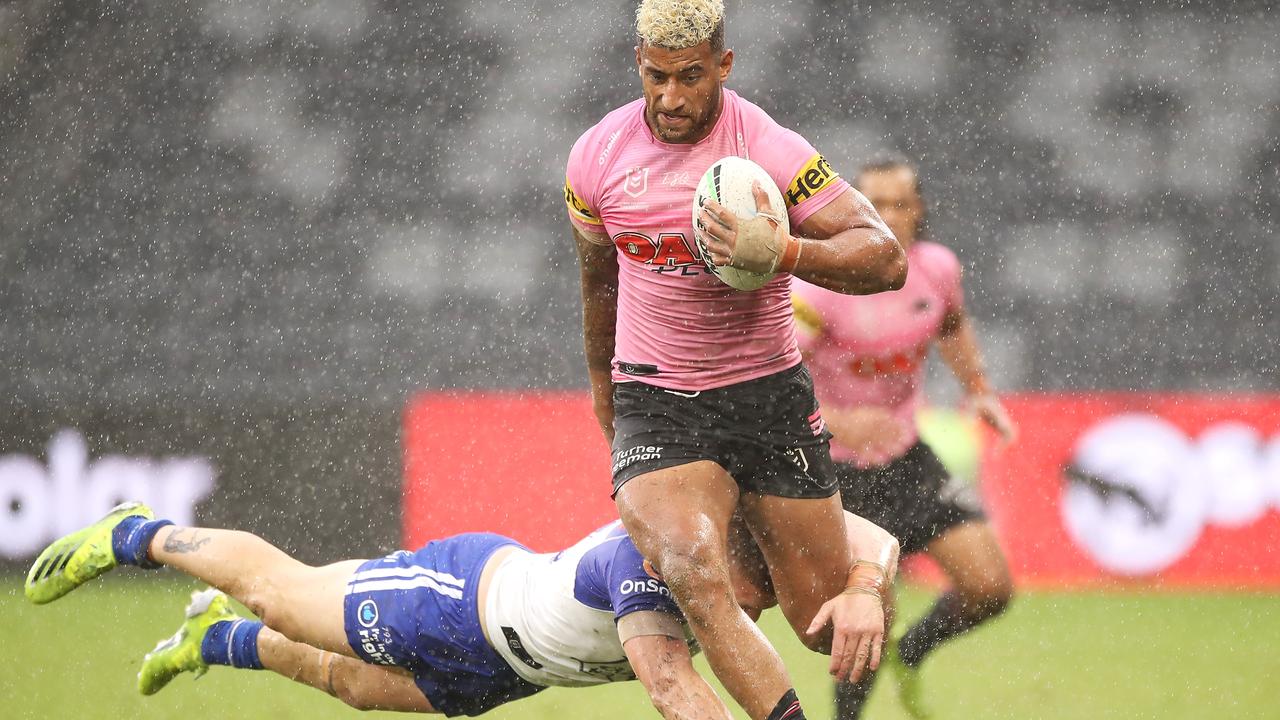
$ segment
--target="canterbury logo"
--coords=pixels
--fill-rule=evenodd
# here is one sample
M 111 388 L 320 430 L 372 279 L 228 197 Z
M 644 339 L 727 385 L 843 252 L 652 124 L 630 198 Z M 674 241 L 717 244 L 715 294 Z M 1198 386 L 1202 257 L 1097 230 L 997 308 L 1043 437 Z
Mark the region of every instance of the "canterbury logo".
M 785 195 L 786 205 L 790 207 L 797 205 L 811 197 L 827 187 L 839 177 L 826 160 L 819 154 L 815 154 L 800 170 L 789 185 Z
M 567 208 L 572 216 L 585 223 L 598 225 L 602 224 L 601 220 L 594 215 L 586 204 L 577 197 L 566 178 L 564 190 L 564 197 Z

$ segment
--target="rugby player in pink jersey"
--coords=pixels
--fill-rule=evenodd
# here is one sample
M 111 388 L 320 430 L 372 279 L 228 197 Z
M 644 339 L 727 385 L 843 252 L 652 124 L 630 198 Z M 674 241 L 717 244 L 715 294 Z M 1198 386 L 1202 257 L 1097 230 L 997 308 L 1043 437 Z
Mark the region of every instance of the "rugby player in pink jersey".
M 899 287 L 906 277 L 905 255 L 871 205 L 836 174 L 809 143 L 724 86 L 735 58 L 724 46 L 723 3 L 719 0 L 644 0 L 638 8 L 636 62 L 644 97 L 615 110 L 579 138 L 569 156 L 565 195 L 580 257 L 586 353 L 597 417 L 612 446 L 614 497 L 631 538 L 666 579 L 719 680 L 753 720 L 804 717 L 780 657 L 735 602 L 726 563 L 726 527 L 739 506 L 766 559 L 781 608 L 796 632 L 810 648 L 831 652 L 833 674 L 848 655 L 878 661 L 880 648 L 848 640 L 842 627 L 807 632 L 821 604 L 844 591 L 847 572 L 860 559 L 825 539 L 839 534 L 843 518 L 824 425 L 797 347 L 789 294 L 789 273 L 839 292 L 874 293 Z M 710 201 L 699 216 L 710 258 L 697 252 L 690 210 L 696 184 L 710 164 L 729 154 L 749 158 L 764 168 L 783 193 L 794 237 L 763 217 L 739 218 Z M 778 274 L 760 290 L 739 293 L 706 270 L 709 263 Z M 758 208 L 769 203 L 760 189 Z
M 888 653 L 898 675 L 900 695 L 912 715 L 924 716 L 917 669 L 932 648 L 1004 611 L 1013 593 L 1006 562 L 970 485 L 951 476 L 917 432 L 915 416 L 923 401 L 924 362 L 930 346 L 936 346 L 964 390 L 969 406 L 1007 441 L 1015 430 L 986 378 L 971 321 L 964 308 L 960 264 L 950 249 L 919 238 L 925 211 L 915 171 L 906 161 L 894 159 L 871 164 L 860 170 L 856 185 L 878 210 L 907 251 L 911 269 L 903 289 L 862 299 L 839 295 L 804 282 L 793 282 L 793 299 L 801 342 L 828 424 L 844 508 L 880 524 L 900 539 L 904 553 L 926 552 L 938 562 L 953 584 L 927 615 L 906 633 Z M 843 720 L 858 717 L 873 677 L 854 685 L 837 686 L 837 716 Z

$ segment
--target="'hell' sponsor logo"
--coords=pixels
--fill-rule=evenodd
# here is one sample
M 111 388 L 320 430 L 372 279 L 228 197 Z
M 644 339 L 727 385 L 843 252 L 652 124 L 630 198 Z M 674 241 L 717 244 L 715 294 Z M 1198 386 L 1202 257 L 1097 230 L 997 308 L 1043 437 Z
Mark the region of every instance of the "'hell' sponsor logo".
M 786 203 L 788 207 L 795 206 L 815 195 L 827 187 L 839 177 L 822 155 L 816 153 L 800 170 L 789 185 L 785 194 Z
M 567 178 L 564 188 L 564 197 L 566 205 L 571 215 L 583 222 L 590 224 L 601 224 L 601 222 L 585 203 L 579 198 L 573 190 Z

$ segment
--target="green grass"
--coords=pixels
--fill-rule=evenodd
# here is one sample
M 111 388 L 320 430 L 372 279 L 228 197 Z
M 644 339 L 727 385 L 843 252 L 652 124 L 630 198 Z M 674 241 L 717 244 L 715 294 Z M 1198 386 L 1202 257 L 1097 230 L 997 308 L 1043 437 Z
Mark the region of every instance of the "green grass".
M 1274 595 L 1127 593 L 1025 593 L 1002 619 L 940 649 L 924 666 L 928 697 L 937 718 L 1177 720 L 1280 718 L 1280 649 L 1280 597 Z M 333 699 L 270 674 L 216 668 L 200 681 L 180 678 L 154 698 L 142 698 L 133 687 L 140 657 L 178 625 L 192 582 L 139 580 L 135 571 L 125 571 L 46 607 L 31 607 L 22 596 L 19 577 L 0 577 L 0 694 L 3 718 L 269 718 L 315 720 L 359 715 Z M 638 683 L 577 690 L 554 689 L 489 714 L 495 720 L 570 718 L 656 718 Z M 825 674 L 825 659 L 804 651 L 775 612 L 763 619 L 766 630 L 782 652 L 812 719 L 830 717 L 830 690 Z M 893 720 L 907 717 L 893 696 L 890 677 L 885 676 L 872 699 L 866 718 Z M 924 610 L 930 599 L 926 592 L 903 591 L 903 616 L 913 617 Z

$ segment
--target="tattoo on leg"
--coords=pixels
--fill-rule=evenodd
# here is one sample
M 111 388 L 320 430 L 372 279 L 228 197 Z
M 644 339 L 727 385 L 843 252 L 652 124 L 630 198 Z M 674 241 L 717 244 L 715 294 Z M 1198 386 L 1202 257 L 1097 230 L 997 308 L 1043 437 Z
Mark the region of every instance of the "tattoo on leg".
M 176 529 L 167 535 L 163 547 L 163 551 L 180 554 L 184 554 L 196 552 L 203 546 L 211 542 L 212 538 L 206 537 L 199 537 L 198 531 L 192 530 L 191 540 L 185 540 L 178 536 L 184 531 Z

